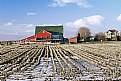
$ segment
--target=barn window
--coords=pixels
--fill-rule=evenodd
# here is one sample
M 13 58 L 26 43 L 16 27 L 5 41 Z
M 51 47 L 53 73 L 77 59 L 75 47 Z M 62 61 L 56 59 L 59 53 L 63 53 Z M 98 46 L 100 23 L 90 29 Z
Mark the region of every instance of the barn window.
M 44 31 L 43 32 L 44 34 Z

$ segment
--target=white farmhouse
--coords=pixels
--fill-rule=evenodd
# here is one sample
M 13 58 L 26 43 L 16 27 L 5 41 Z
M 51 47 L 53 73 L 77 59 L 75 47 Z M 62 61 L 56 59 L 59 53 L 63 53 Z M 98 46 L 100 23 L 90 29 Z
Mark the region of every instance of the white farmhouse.
M 120 32 L 116 30 L 107 30 L 109 31 L 105 32 L 106 39 L 111 41 L 115 41 L 120 40 L 121 34 L 121 32 Z

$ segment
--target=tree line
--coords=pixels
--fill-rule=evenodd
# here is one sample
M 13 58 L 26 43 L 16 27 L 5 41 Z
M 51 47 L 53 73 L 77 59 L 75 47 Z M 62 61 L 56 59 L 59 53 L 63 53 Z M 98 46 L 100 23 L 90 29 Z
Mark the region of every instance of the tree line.
M 80 27 L 77 33 L 77 35 L 80 39 L 81 40 L 88 39 L 92 38 L 90 29 L 86 27 Z M 107 40 L 106 36 L 104 32 L 100 32 L 96 34 L 92 37 L 95 38 L 92 40 L 97 41 L 106 41 Z M 120 39 L 118 40 L 121 40 L 121 36 Z

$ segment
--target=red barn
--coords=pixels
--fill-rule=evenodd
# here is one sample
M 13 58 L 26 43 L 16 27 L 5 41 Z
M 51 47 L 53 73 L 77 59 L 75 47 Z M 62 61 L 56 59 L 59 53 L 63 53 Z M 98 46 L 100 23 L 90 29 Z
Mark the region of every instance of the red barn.
M 50 33 L 45 30 L 40 31 L 38 34 L 37 34 L 24 39 L 21 41 L 30 42 L 34 42 L 38 40 L 36 39 L 41 39 L 39 40 L 44 41 L 47 39 L 50 40 L 52 36 L 51 33 Z
M 52 37 L 51 33 L 50 33 L 45 30 L 40 31 L 37 35 L 36 33 L 36 38 L 51 38 Z
M 77 43 L 77 37 L 72 37 L 74 38 L 70 38 L 69 41 L 71 43 Z
M 30 41 L 31 42 L 36 41 L 36 36 L 34 35 L 32 36 L 31 36 L 22 40 L 23 41 L 28 41 L 26 42 Z
M 78 35 L 74 37 L 69 39 L 69 42 L 72 43 L 80 43 L 80 34 L 78 32 Z

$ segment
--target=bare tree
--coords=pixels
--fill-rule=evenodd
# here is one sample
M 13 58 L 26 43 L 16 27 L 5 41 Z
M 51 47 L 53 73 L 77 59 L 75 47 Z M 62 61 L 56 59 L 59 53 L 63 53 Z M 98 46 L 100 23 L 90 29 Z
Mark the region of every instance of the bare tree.
M 90 31 L 88 28 L 84 27 L 80 27 L 78 31 L 78 34 L 80 34 L 80 38 L 83 39 L 90 37 L 91 32 Z
M 100 32 L 96 34 L 95 37 L 96 39 L 102 41 L 100 40 L 105 41 L 106 39 L 106 37 L 104 33 L 102 32 Z

